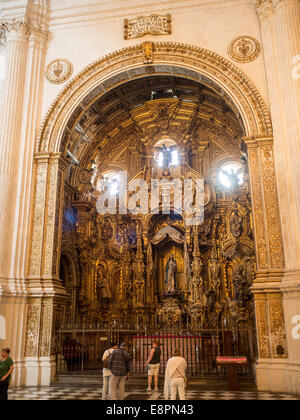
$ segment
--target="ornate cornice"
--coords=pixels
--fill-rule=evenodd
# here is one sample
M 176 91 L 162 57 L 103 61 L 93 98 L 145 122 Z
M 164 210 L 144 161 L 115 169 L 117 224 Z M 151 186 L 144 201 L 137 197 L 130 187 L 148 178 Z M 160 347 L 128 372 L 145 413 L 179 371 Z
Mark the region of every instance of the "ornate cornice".
M 154 43 L 154 52 L 153 63 L 159 62 L 161 69 L 166 62 L 171 70 L 171 64 L 175 66 L 178 74 L 190 72 L 189 68 L 198 69 L 194 73 L 195 78 L 203 82 L 207 79 L 210 83 L 214 84 L 216 90 L 220 91 L 220 85 L 226 86 L 233 96 L 227 95 L 229 100 L 235 104 L 239 102 L 246 129 L 247 135 L 261 135 L 272 136 L 272 126 L 269 112 L 264 102 L 256 88 L 243 72 L 227 60 L 215 53 L 195 46 L 177 43 L 161 43 Z M 84 94 L 88 94 L 97 84 L 104 94 L 102 83 L 112 75 L 119 71 L 120 75 L 116 76 L 117 80 L 109 81 L 109 86 L 128 81 L 135 77 L 149 74 L 149 69 L 144 64 L 143 50 L 141 45 L 136 45 L 115 52 L 89 65 L 67 84 L 59 95 L 54 101 L 43 122 L 39 136 L 36 151 L 55 150 L 60 150 L 59 144 L 63 143 L 63 129 L 66 116 L 82 99 Z M 126 67 L 126 74 L 121 71 Z M 152 73 L 155 69 L 152 64 Z

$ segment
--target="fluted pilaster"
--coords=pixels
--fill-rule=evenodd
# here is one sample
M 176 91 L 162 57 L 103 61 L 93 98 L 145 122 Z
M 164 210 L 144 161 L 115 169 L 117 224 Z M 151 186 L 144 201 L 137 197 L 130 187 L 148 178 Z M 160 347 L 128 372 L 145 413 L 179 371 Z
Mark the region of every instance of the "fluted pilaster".
M 2 29 L 5 33 L 6 45 L 6 78 L 3 84 L 0 106 L 0 130 L 1 134 L 0 159 L 0 174 L 1 178 L 0 189 L 0 205 L 1 209 L 0 222 L 0 234 L 3 239 L 2 245 L 0 249 L 0 280 L 4 287 L 8 286 L 11 275 L 12 247 L 12 234 L 15 214 L 14 214 L 16 194 L 16 183 L 18 176 L 18 161 L 20 140 L 22 124 L 22 115 L 24 99 L 24 87 L 26 75 L 27 53 L 29 34 L 29 27 L 26 20 L 20 19 L 0 24 Z M 10 289 L 15 288 L 12 283 Z
M 274 156 L 279 195 L 279 201 L 285 258 L 285 272 L 280 287 L 283 297 L 285 328 L 287 336 L 289 360 L 285 367 L 274 367 L 275 374 L 270 382 L 274 390 L 282 390 L 300 393 L 300 389 L 297 384 L 297 378 L 300 372 L 299 366 L 300 358 L 299 343 L 292 338 L 292 320 L 294 316 L 300 314 L 300 196 L 299 170 L 300 150 L 300 77 L 295 77 L 293 66 L 295 59 L 300 53 L 300 0 L 257 0 L 255 3 L 260 21 L 262 37 L 274 132 Z M 270 389 L 270 383 L 267 385 L 266 366 L 258 376 L 261 389 Z M 268 379 L 273 375 L 268 374 Z

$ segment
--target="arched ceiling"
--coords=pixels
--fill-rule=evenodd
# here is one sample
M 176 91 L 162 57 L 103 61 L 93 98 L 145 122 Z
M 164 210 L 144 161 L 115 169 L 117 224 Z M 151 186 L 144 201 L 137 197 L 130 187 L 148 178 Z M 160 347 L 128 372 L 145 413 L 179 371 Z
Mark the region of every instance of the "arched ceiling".
M 129 146 L 138 148 L 140 152 L 151 153 L 151 148 L 161 136 L 167 136 L 174 139 L 181 147 L 196 148 L 203 143 L 210 143 L 212 147 L 219 150 L 217 154 L 222 154 L 238 159 L 240 155 L 240 147 L 241 139 L 244 133 L 240 117 L 230 107 L 221 96 L 211 88 L 197 82 L 185 78 L 169 76 L 154 76 L 134 80 L 115 88 L 108 93 L 92 103 L 84 106 L 85 113 L 73 128 L 70 142 L 68 146 L 67 156 L 74 167 L 72 185 L 76 184 L 76 175 L 79 167 L 88 169 L 95 160 L 101 173 L 114 164 L 126 164 L 126 159 L 122 157 Z

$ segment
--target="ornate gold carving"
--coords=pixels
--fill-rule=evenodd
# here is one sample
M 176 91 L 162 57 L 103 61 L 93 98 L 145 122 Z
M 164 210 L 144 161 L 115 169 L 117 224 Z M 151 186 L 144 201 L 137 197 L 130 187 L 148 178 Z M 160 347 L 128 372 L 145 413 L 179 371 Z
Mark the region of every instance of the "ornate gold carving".
M 50 356 L 51 352 L 52 327 L 53 304 L 52 299 L 48 299 L 48 303 L 46 299 L 42 306 L 42 311 L 41 318 L 42 316 L 41 329 L 41 338 L 39 348 L 39 352 L 41 357 L 45 357 Z
M 166 35 L 171 34 L 171 14 L 165 15 L 153 15 L 145 17 L 145 16 L 138 17 L 130 20 L 126 19 L 124 21 L 124 39 L 131 39 L 141 37 L 147 34 L 156 35 Z
M 27 319 L 26 342 L 26 346 L 25 353 L 26 357 L 37 357 L 38 355 L 40 325 L 41 307 L 40 299 L 30 299 L 28 306 Z
M 247 63 L 255 60 L 259 55 L 261 51 L 261 47 L 259 42 L 255 38 L 247 36 L 243 36 L 237 38 L 233 40 L 228 49 L 228 53 L 231 58 L 235 61 L 242 63 Z
M 158 315 L 161 326 L 163 326 L 169 328 L 173 328 L 177 326 L 178 327 L 181 317 L 181 311 L 178 305 L 178 303 L 176 299 L 171 298 L 167 298 L 165 303 L 162 308 L 161 307 L 158 311 Z
M 247 120 L 248 136 L 265 133 L 272 134 L 272 127 L 269 113 L 258 91 L 245 75 L 231 63 L 214 53 L 197 47 L 174 43 L 155 43 L 154 59 L 173 65 L 182 66 L 183 62 L 185 68 L 192 66 L 197 69 L 199 73 L 220 81 L 220 83 L 226 85 L 231 93 L 232 102 L 238 101 L 241 108 L 241 113 Z M 75 105 L 82 96 L 82 92 L 88 92 L 90 87 L 108 78 L 111 73 L 121 69 L 125 65 L 129 68 L 138 68 L 144 62 L 139 44 L 111 54 L 87 67 L 68 84 L 54 102 L 43 123 L 39 137 L 37 150 L 59 150 L 60 146 L 56 136 L 61 131 L 70 109 L 74 109 Z
M 268 301 L 269 308 L 270 330 L 272 353 L 272 358 L 287 358 L 287 345 L 285 329 L 284 315 L 282 297 L 281 295 L 277 296 L 273 294 L 268 294 L 269 303 Z
M 256 313 L 257 331 L 259 347 L 259 352 L 260 358 L 270 358 L 270 351 L 269 334 L 268 329 L 267 306 L 267 302 L 264 300 L 257 300 L 255 304 L 256 308 Z
M 57 59 L 53 61 L 47 66 L 46 73 L 46 77 L 49 82 L 53 84 L 61 84 L 67 81 L 71 76 L 73 72 L 73 67 L 71 63 L 66 59 Z
M 272 146 L 264 146 L 260 148 L 261 153 L 262 169 L 266 210 L 266 214 L 268 227 L 268 234 L 270 251 L 271 267 L 274 269 L 280 269 L 284 268 L 284 257 L 279 210 L 277 187 Z
M 260 164 L 259 160 L 258 151 L 256 148 L 249 148 L 249 161 L 251 177 L 251 187 L 253 210 L 254 219 L 255 227 L 255 237 L 257 252 L 258 265 L 258 269 L 267 269 L 269 264 L 268 263 L 267 238 L 264 213 L 263 207 L 262 188 L 260 177 Z
M 144 64 L 149 64 L 153 62 L 154 44 L 153 42 L 146 42 L 142 44 L 143 53 L 144 59 Z
M 33 223 L 32 242 L 30 264 L 30 276 L 37 276 L 41 275 L 41 269 L 43 249 L 43 232 L 45 213 L 45 198 L 47 186 L 47 176 L 48 162 L 43 161 L 39 161 L 36 173 L 36 186 L 35 197 L 34 216 Z

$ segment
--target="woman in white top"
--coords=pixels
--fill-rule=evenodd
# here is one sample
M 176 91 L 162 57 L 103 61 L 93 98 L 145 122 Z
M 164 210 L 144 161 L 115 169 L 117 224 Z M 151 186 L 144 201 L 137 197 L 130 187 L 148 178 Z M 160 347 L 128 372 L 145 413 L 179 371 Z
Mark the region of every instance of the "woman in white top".
M 169 399 L 169 394 L 171 400 L 176 400 L 177 392 L 178 390 L 180 400 L 185 400 L 185 381 L 186 375 L 185 373 L 187 365 L 186 361 L 182 356 L 181 358 L 181 353 L 180 349 L 176 349 L 173 357 L 169 359 L 167 365 L 165 374 L 164 391 L 164 395 L 165 399 Z
M 111 344 L 109 349 L 105 351 L 102 358 L 102 362 L 104 363 L 103 372 L 103 385 L 102 396 L 102 400 L 108 400 L 109 383 L 112 373 L 108 366 L 109 366 L 109 359 L 114 350 L 118 348 L 118 344 Z

